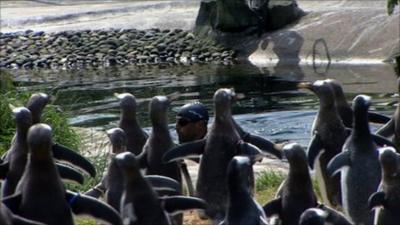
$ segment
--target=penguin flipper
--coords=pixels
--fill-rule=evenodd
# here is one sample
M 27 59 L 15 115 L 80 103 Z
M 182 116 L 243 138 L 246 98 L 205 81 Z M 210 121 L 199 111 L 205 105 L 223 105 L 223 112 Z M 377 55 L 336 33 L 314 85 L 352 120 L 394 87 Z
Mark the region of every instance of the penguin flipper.
M 392 118 L 385 115 L 374 112 L 368 112 L 368 119 L 370 122 L 384 124 L 388 123 L 391 119 Z
M 186 158 L 190 158 L 194 156 L 197 157 L 203 153 L 206 142 L 206 139 L 202 139 L 200 140 L 199 140 L 183 144 L 173 148 L 165 153 L 163 157 L 163 162 L 167 163 L 170 162 L 175 161 Z
M 280 215 L 281 213 L 282 205 L 281 203 L 282 201 L 281 197 L 280 197 L 273 200 L 272 200 L 263 206 L 263 209 L 267 217 L 270 217 L 274 215 Z
M 264 156 L 263 152 L 257 147 L 255 145 L 251 144 L 242 141 L 238 143 L 239 154 L 242 155 L 248 156 L 253 164 L 257 161 L 262 161 L 262 159 Z
M 314 135 L 310 141 L 309 146 L 307 150 L 307 156 L 309 165 L 311 169 L 314 169 L 314 165 L 315 161 L 320 154 L 321 154 L 321 150 L 323 149 L 323 143 L 319 135 L 318 134 L 314 134 Z
M 154 190 L 159 191 L 172 191 L 178 193 L 180 193 L 181 189 L 181 187 L 179 183 L 175 180 L 171 178 L 163 176 L 157 175 L 146 175 L 145 178 L 152 186 Z
M 80 168 L 84 171 L 88 173 L 91 177 L 95 177 L 96 176 L 96 172 L 95 168 L 92 163 L 82 156 L 76 152 L 62 145 L 58 144 L 54 144 L 52 147 L 53 157 L 59 160 L 64 160 Z
M 396 148 L 396 146 L 389 140 L 384 137 L 381 136 L 376 134 L 371 134 L 374 141 L 378 146 L 390 146 Z
M 394 135 L 395 129 L 395 123 L 394 119 L 392 119 L 387 123 L 385 124 L 376 131 L 375 134 L 385 137 L 389 137 L 393 135 Z
M 333 176 L 343 167 L 346 166 L 350 166 L 351 164 L 351 162 L 349 152 L 342 152 L 338 154 L 333 158 L 332 158 L 330 162 L 328 163 L 327 170 L 328 175 L 332 177 Z
M 123 224 L 117 211 L 110 206 L 94 198 L 69 191 L 66 191 L 66 200 L 68 201 L 73 213 L 76 214 L 86 214 L 114 225 L 119 225 Z
M 96 185 L 90 189 L 86 192 L 83 194 L 97 199 L 104 195 L 107 189 L 106 188 L 104 184 L 104 176 L 101 181 Z
M 262 150 L 262 151 L 267 152 L 274 155 L 275 156 L 280 159 L 282 159 L 282 150 L 281 146 L 274 143 L 262 137 L 245 132 L 242 138 L 244 141 L 252 144 L 256 146 Z
M 383 192 L 375 192 L 369 197 L 368 202 L 368 206 L 370 210 L 371 210 L 376 207 L 386 206 L 385 205 L 385 193 Z
M 195 191 L 193 183 L 189 172 L 186 164 L 183 160 L 180 164 L 180 168 L 183 176 L 185 180 L 186 185 L 189 196 L 193 196 L 195 195 Z
M 186 210 L 201 209 L 205 209 L 206 207 L 206 202 L 200 198 L 183 196 L 166 196 L 168 197 L 163 197 L 159 199 L 161 200 L 164 210 L 168 213 L 174 215 L 179 214 Z
M 147 160 L 147 152 L 144 148 L 143 150 L 136 158 L 138 162 L 139 166 L 139 168 L 143 169 L 148 167 Z
M 3 161 L 6 161 L 8 156 L 9 150 L 7 150 L 7 151 L 3 153 L 3 156 L 2 154 L 0 159 Z
M 22 194 L 20 193 L 16 194 L 14 194 L 10 196 L 8 196 L 2 199 L 2 203 L 7 206 L 8 209 L 11 210 L 12 213 L 17 214 L 18 214 L 18 210 L 21 202 L 22 200 Z
M 6 179 L 9 169 L 9 162 L 4 162 L 0 164 L 0 180 L 2 180 Z
M 83 175 L 76 170 L 67 166 L 57 163 L 56 162 L 56 166 L 60 175 L 61 178 L 67 180 L 76 182 L 80 184 L 82 184 L 84 183 L 84 179 Z

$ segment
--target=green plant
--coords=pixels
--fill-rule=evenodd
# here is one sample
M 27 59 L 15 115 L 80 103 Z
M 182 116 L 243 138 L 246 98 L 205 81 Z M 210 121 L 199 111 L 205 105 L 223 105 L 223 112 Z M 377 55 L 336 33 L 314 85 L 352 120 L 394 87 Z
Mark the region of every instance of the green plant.
M 387 0 L 387 10 L 389 15 L 391 15 L 393 12 L 396 5 L 399 5 L 400 1 L 400 0 Z
M 271 170 L 262 171 L 257 177 L 255 184 L 255 188 L 256 192 L 255 194 L 257 201 L 263 204 L 274 198 L 275 194 L 279 187 L 286 177 L 286 176 L 283 172 L 275 170 L 269 169 Z
M 262 171 L 259 175 L 256 180 L 256 191 L 259 191 L 271 188 L 278 188 L 279 186 L 285 178 L 286 176 L 283 172 L 271 169 L 271 170 Z

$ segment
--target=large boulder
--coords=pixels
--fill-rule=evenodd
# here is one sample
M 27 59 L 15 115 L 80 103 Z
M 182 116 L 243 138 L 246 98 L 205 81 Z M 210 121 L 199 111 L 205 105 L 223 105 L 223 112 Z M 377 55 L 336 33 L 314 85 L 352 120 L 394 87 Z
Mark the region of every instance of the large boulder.
M 260 34 L 264 32 L 279 29 L 299 19 L 304 13 L 297 5 L 297 3 L 293 0 L 214 0 L 212 1 L 202 1 L 200 7 L 196 22 L 195 32 L 199 35 L 208 36 L 218 36 L 225 35 L 222 33 L 227 33 L 246 36 L 254 34 Z

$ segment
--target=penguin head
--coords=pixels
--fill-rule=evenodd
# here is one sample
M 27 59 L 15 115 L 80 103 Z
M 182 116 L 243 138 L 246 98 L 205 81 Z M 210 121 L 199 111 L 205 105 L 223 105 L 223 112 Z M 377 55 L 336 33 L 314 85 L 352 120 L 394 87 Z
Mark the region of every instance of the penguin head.
M 379 159 L 381 166 L 383 174 L 383 179 L 387 182 L 395 182 L 399 183 L 400 181 L 400 154 L 396 153 L 395 149 L 391 147 L 386 147 L 379 149 L 380 155 L 379 154 Z
M 312 83 L 308 82 L 303 82 L 298 84 L 297 87 L 301 89 L 306 89 L 311 91 L 318 96 L 318 98 L 323 101 L 319 101 L 322 102 L 324 102 L 326 104 L 334 104 L 334 94 L 331 88 L 329 83 L 323 80 L 318 80 Z
M 215 93 L 213 99 L 214 97 L 214 103 L 217 105 L 225 106 L 229 108 L 234 101 L 236 97 L 236 94 L 233 88 L 227 89 L 229 88 L 219 88 Z
M 341 84 L 337 81 L 333 79 L 326 79 L 325 81 L 330 87 L 335 97 L 335 98 L 338 102 L 343 104 L 347 104 Z
M 123 111 L 136 111 L 137 105 L 137 104 L 135 96 L 129 93 L 124 93 L 120 94 L 116 93 L 114 95 L 118 98 L 120 102 L 120 106 Z
M 30 127 L 28 131 L 28 135 L 27 139 L 29 148 L 31 153 L 35 155 L 42 156 L 49 156 L 47 155 L 51 152 L 52 140 L 52 130 L 50 126 L 46 124 L 40 123 L 39 123 Z
M 152 120 L 153 121 L 157 121 L 162 119 L 166 119 L 167 115 L 167 112 L 171 102 L 170 101 L 167 96 L 154 96 L 151 100 L 149 106 L 150 115 Z
M 134 154 L 130 152 L 126 151 L 118 154 L 114 157 L 114 159 L 125 175 L 128 179 L 131 179 L 140 175 L 140 173 L 139 164 Z
M 14 115 L 17 127 L 22 130 L 26 132 L 28 131 L 32 124 L 32 115 L 29 109 L 28 109 L 24 107 L 17 107 L 12 110 Z
M 326 218 L 328 217 L 328 213 L 320 209 L 316 208 L 310 208 L 305 211 L 302 214 L 299 221 L 299 225 L 324 225 L 325 223 Z
M 30 98 L 26 106 L 31 112 L 32 113 L 33 123 L 39 123 L 44 107 L 50 102 L 50 98 L 47 94 L 43 93 L 34 93 Z
M 307 163 L 307 158 L 306 154 L 304 150 L 299 144 L 295 143 L 289 143 L 291 144 L 287 144 L 283 147 L 283 151 L 285 156 L 290 164 L 295 163 Z
M 253 170 L 252 166 L 253 164 L 248 156 L 235 156 L 230 162 L 228 166 L 228 177 L 229 189 L 240 189 L 250 191 L 252 179 Z
M 125 151 L 126 147 L 126 136 L 124 131 L 120 128 L 115 128 L 107 130 L 107 136 L 108 136 L 113 147 L 113 153 L 119 153 Z
M 363 114 L 367 112 L 371 104 L 371 99 L 369 96 L 365 95 L 357 95 L 353 100 L 353 109 L 355 113 L 355 115 L 358 115 L 359 113 L 363 113 Z

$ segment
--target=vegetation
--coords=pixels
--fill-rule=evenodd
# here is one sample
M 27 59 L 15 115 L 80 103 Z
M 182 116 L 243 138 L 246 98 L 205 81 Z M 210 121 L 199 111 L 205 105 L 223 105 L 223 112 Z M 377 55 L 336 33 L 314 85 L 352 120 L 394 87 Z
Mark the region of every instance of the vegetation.
M 12 112 L 10 106 L 11 105 L 19 107 L 24 105 L 27 101 L 32 93 L 24 92 L 20 92 L 11 87 L 11 89 L 4 89 L 2 84 L 1 92 L 0 111 L 0 118 L 1 122 L 0 127 L 0 155 L 7 151 L 10 146 L 11 140 L 14 135 L 15 131 L 15 123 Z M 53 129 L 53 137 L 55 141 L 70 148 L 74 149 L 78 149 L 80 145 L 81 141 L 79 135 L 68 125 L 67 116 L 61 110 L 58 106 L 52 105 L 48 105 L 45 109 L 42 117 L 42 121 L 50 125 Z
M 264 204 L 273 199 L 277 190 L 286 177 L 286 176 L 283 172 L 275 170 L 270 169 L 270 170 L 263 171 L 261 172 L 256 180 L 255 187 L 256 193 L 255 195 L 257 200 L 260 204 Z
M 391 15 L 393 12 L 396 5 L 400 5 L 400 0 L 387 0 L 387 10 L 389 15 Z

